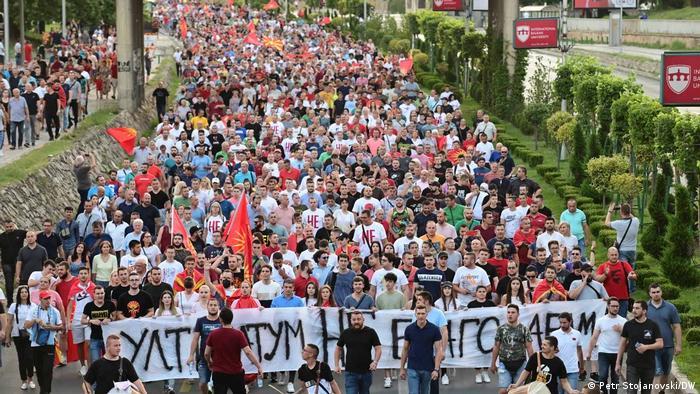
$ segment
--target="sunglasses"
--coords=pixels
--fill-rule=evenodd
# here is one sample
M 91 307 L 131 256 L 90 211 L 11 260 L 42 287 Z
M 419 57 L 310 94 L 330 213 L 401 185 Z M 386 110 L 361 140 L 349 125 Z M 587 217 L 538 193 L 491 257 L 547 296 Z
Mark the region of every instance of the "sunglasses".
M 533 279 L 537 277 L 534 275 L 532 276 L 530 275 L 525 276 L 529 279 Z

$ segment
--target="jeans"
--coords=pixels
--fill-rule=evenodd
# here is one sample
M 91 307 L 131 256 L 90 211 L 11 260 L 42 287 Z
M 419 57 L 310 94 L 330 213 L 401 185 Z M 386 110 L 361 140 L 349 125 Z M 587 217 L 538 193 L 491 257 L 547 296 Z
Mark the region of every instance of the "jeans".
M 585 238 L 585 237 L 578 240 L 578 245 L 581 250 L 581 256 L 586 256 L 585 251 L 586 251 Z
M 345 394 L 370 394 L 370 387 L 372 383 L 372 372 L 360 373 L 351 372 L 345 371 L 344 375 L 345 385 Z
M 72 119 L 69 114 L 69 128 L 73 126 L 77 127 L 78 122 L 79 118 L 79 108 L 80 110 L 79 101 L 76 99 L 70 101 L 69 106 L 70 109 L 72 114 Z
M 5 134 L 4 130 L 0 130 L 0 152 L 4 146 Z
M 605 386 L 609 376 L 610 378 L 610 383 L 615 384 L 619 383 L 619 378 L 615 370 L 615 366 L 617 354 L 613 353 L 606 353 L 598 352 L 598 365 L 599 381 L 602 385 L 601 390 L 603 393 L 607 393 Z M 617 389 L 612 389 L 608 392 L 613 394 L 617 394 Z
M 572 373 L 567 373 L 567 379 L 573 390 L 577 390 L 578 386 L 578 378 L 579 374 L 578 372 L 574 372 Z M 565 392 L 561 384 L 559 386 L 559 392 L 560 394 L 564 394 Z
M 14 147 L 21 146 L 23 142 L 24 125 L 24 121 L 17 122 L 13 121 L 10 124 L 10 144 Z
M 626 370 L 626 378 L 627 382 L 636 385 L 641 382 L 642 385 L 646 385 L 646 387 L 650 387 L 653 382 L 655 369 L 653 365 L 647 368 L 637 368 L 627 363 Z M 627 390 L 628 394 L 635 394 L 639 391 L 633 386 L 630 386 Z M 640 390 L 642 394 L 648 394 L 652 393 L 650 388 Z
M 625 250 L 619 252 L 620 260 L 627 261 L 634 271 L 636 268 L 636 251 Z M 628 280 L 628 285 L 630 294 L 636 291 L 636 281 L 632 280 Z
M 214 394 L 226 394 L 230 389 L 233 394 L 245 394 L 244 374 L 242 373 L 234 375 L 217 372 L 213 372 L 213 390 Z
M 674 347 L 666 347 L 655 351 L 655 376 L 668 376 L 670 373 L 675 352 L 674 351 Z
M 407 375 L 409 394 L 429 394 L 430 392 L 431 371 L 408 369 L 407 371 Z
M 18 336 L 12 338 L 15 345 L 18 360 L 18 364 L 20 375 L 21 380 L 25 381 L 32 378 L 34 374 L 34 367 L 32 353 L 30 345 L 31 345 L 29 338 L 23 338 Z
M 625 299 L 627 300 L 619 300 L 620 307 L 619 310 L 619 315 L 626 318 L 628 313 L 629 301 L 629 299 Z
M 101 358 L 105 351 L 104 343 L 102 339 L 93 339 L 91 338 L 89 343 L 90 361 L 91 363 Z
M 37 372 L 37 376 L 41 394 L 50 393 L 53 375 L 53 364 L 55 356 L 55 345 L 47 345 L 43 346 L 32 347 L 34 366 Z
M 36 121 L 37 115 L 35 114 L 33 115 L 29 115 L 29 120 L 25 125 L 25 139 L 26 143 L 30 143 L 33 145 L 35 144 L 36 126 Z

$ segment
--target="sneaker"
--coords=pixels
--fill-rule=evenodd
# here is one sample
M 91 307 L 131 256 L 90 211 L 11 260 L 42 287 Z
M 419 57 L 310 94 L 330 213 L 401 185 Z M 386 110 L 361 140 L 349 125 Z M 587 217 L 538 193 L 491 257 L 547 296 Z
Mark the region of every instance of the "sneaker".
M 477 371 L 476 374 L 475 379 L 475 383 L 480 384 L 483 382 L 482 377 L 482 375 L 480 371 Z
M 35 383 L 32 381 L 30 381 L 29 386 L 30 389 L 35 389 L 36 387 Z
M 599 374 L 596 372 L 591 372 L 589 376 L 590 376 L 590 379 L 596 382 L 600 381 L 599 380 Z
M 21 390 L 27 390 L 28 386 L 26 382 L 23 382 L 20 387 Z
M 384 380 L 384 388 L 391 388 L 392 382 L 391 378 L 390 377 L 386 377 Z
M 484 383 L 491 383 L 491 380 L 488 372 L 482 370 L 481 375 Z
M 294 393 L 296 391 L 293 383 L 289 382 L 287 385 L 286 389 L 287 393 Z
M 442 385 L 449 385 L 450 381 L 449 382 L 449 378 L 447 374 L 444 374 L 442 377 L 441 381 Z
M 85 376 L 87 374 L 88 370 L 87 366 L 86 365 L 82 365 L 79 370 L 79 372 L 81 376 Z

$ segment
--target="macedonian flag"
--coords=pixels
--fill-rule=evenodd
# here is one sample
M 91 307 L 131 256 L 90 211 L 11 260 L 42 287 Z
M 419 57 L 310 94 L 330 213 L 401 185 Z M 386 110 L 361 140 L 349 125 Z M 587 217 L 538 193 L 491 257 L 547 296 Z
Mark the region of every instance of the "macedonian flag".
M 137 135 L 137 131 L 132 128 L 121 127 L 117 128 L 111 128 L 106 130 L 107 134 L 114 138 L 120 145 L 128 155 L 132 155 L 134 153 Z
M 244 257 L 244 271 L 245 279 L 252 284 L 253 280 L 252 247 L 253 238 L 250 223 L 248 216 L 248 207 L 246 194 L 244 193 L 241 198 L 231 220 L 228 223 L 224 231 L 224 240 L 227 247 L 231 247 L 233 253 L 241 253 Z
M 283 48 L 283 41 L 280 39 L 276 39 L 269 37 L 264 37 L 263 39 L 263 43 L 265 47 L 271 47 L 277 50 L 277 51 L 282 52 Z

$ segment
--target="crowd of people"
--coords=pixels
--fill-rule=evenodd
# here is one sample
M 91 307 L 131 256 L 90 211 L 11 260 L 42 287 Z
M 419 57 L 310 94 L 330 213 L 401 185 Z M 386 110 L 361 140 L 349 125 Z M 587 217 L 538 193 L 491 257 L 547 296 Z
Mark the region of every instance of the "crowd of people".
M 231 326 L 233 313 L 241 308 L 334 307 L 358 310 L 415 310 L 415 322 L 405 329 L 399 372 L 385 370 L 383 387 L 391 388 L 397 376 L 408 381 L 410 394 L 438 393 L 440 385 L 450 385 L 450 376 L 442 366 L 447 324 L 445 312 L 502 306 L 508 319 L 497 331 L 491 366 L 473 371 L 477 384 L 490 384 L 493 376 L 501 393 L 520 389 L 529 378 L 543 383 L 552 392 L 576 392 L 588 374 L 593 381 L 617 383 L 625 352 L 627 381 L 650 383 L 656 374 L 666 383 L 673 357 L 681 351 L 680 321 L 674 305 L 663 300 L 660 286 L 649 287 L 650 300 L 630 303 L 636 277 L 634 264 L 639 222 L 624 203 L 618 220 L 612 204 L 605 222 L 619 234 L 604 258 L 597 258 L 585 213 L 570 199 L 564 212 L 551 212 L 539 187 L 498 140 L 498 131 L 485 112 L 463 113 L 451 88 L 424 93 L 412 73 L 401 73 L 398 57 L 381 54 L 371 42 L 356 41 L 318 23 L 304 23 L 232 6 L 165 0 L 156 3 L 153 14 L 164 30 L 183 36 L 184 49 L 173 54 L 181 83 L 170 106 L 164 85 L 154 91 L 159 118 L 154 139 L 141 138 L 132 158 L 104 173 L 88 151 L 73 162 L 80 202 L 64 209 L 60 221 L 47 218 L 34 229 L 18 229 L 12 219 L 5 220 L 0 247 L 8 306 L 0 338 L 16 347 L 22 390 L 35 388 L 35 373 L 42 393 L 50 393 L 56 348 L 61 365 L 74 349 L 86 392 L 106 393 L 120 382 L 146 392 L 132 364 L 120 355 L 120 337 L 103 338 L 101 327 L 115 320 L 192 314 L 197 317 L 188 363 L 198 369 L 201 392 L 240 393 L 245 384 L 241 352 L 264 374 L 264 360 L 259 362 L 242 333 Z M 2 101 L 12 149 L 22 147 L 22 123 L 42 112 L 50 139 L 77 122 L 91 78 L 108 94 L 114 80 L 114 32 L 107 29 L 82 42 L 55 44 L 47 55 L 27 60 L 25 68 L 8 66 Z M 265 373 L 270 384 L 281 382 L 288 392 L 341 392 L 333 374 L 343 373 L 345 393 L 369 393 L 382 350 L 376 331 L 364 325 L 363 313 L 351 313 L 351 326 L 340 335 L 332 366 L 316 360 L 320 349 L 311 343 L 304 347 L 304 365 L 286 374 Z M 531 333 L 517 318 L 529 304 L 589 299 L 606 300 L 608 313 L 596 321 L 594 336 L 586 348 L 568 313 L 559 316 L 560 328 L 543 340 L 540 353 L 533 350 Z M 246 209 L 252 231 L 252 272 L 246 272 L 245 256 L 226 246 L 225 226 L 237 209 Z M 283 42 L 283 50 L 243 39 L 251 34 Z M 187 234 L 173 232 L 171 212 L 177 211 Z M 67 123 L 56 120 L 65 108 L 73 109 Z M 174 393 L 175 381 L 165 381 L 163 390 Z M 49 95 L 64 97 L 58 104 L 46 100 Z M 245 194 L 249 206 L 238 206 Z

